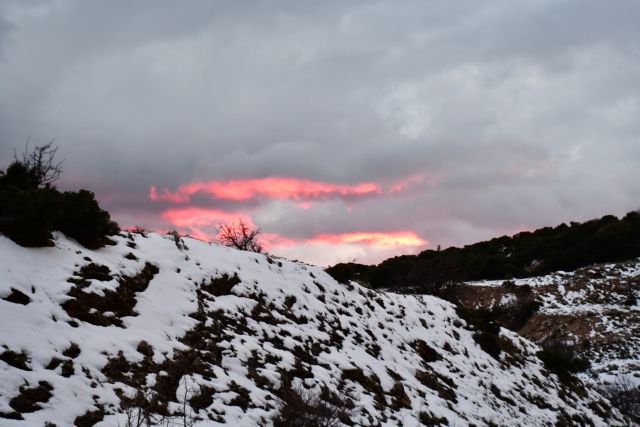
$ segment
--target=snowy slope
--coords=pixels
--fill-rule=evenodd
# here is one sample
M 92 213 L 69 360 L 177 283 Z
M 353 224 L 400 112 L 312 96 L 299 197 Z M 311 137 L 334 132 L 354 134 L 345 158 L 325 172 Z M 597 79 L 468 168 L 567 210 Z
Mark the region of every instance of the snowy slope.
M 419 421 L 455 425 L 553 425 L 560 419 L 604 425 L 622 424 L 618 414 L 591 389 L 571 390 L 560 385 L 534 355 L 538 347 L 504 328 L 500 334 L 504 350 L 496 360 L 476 345 L 472 332 L 450 304 L 434 297 L 389 294 L 337 283 L 320 268 L 189 239 L 175 240 L 172 236 L 131 234 L 116 237 L 117 244 L 92 252 L 57 233 L 55 248 L 23 249 L 0 235 L 0 420 L 2 426 L 75 425 L 126 426 L 123 402 L 154 406 L 151 410 L 196 413 L 201 426 L 229 424 L 241 426 L 268 425 L 279 407 L 279 392 L 288 384 L 334 395 L 353 403 L 350 418 L 357 425 L 419 426 Z
M 599 384 L 611 383 L 621 377 L 640 386 L 640 259 L 625 262 L 597 264 L 569 272 L 559 272 L 543 276 L 513 280 L 515 287 L 531 286 L 531 297 L 543 303 L 538 311 L 520 331 L 522 335 L 537 342 L 542 342 L 550 338 L 556 338 L 576 344 L 580 350 L 592 363 L 591 370 L 582 374 L 583 379 Z M 493 301 L 475 298 L 477 304 L 488 306 L 500 303 L 512 293 L 512 288 L 501 286 L 504 281 L 480 281 L 467 283 L 477 294 L 492 295 Z

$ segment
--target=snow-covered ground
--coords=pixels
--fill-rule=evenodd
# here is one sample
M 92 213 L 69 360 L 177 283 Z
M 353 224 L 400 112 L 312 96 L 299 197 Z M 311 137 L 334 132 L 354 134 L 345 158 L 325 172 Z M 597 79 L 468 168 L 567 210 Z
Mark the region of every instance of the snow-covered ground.
M 478 346 L 469 327 L 457 315 L 453 305 L 434 297 L 390 294 L 339 284 L 318 267 L 227 248 L 205 242 L 150 233 L 116 236 L 116 244 L 93 252 L 56 233 L 54 248 L 24 249 L 0 235 L 0 417 L 1 426 L 79 425 L 126 426 L 127 417 L 121 403 L 140 393 L 147 399 L 157 395 L 169 400 L 168 411 L 194 413 L 200 426 L 231 425 L 244 426 L 269 425 L 280 404 L 280 392 L 288 383 L 320 393 L 322 389 L 354 404 L 349 417 L 358 425 L 418 426 L 421 420 L 450 425 L 553 425 L 562 417 L 605 425 L 621 423 L 619 416 L 589 387 L 580 396 L 559 384 L 535 356 L 538 347 L 509 330 L 501 330 L 502 352 L 496 360 Z
M 640 259 L 617 263 L 597 264 L 570 272 L 559 272 L 537 277 L 511 280 L 516 287 L 530 285 L 533 298 L 543 303 L 538 311 L 521 331 L 523 335 L 539 342 L 553 336 L 559 336 L 563 339 L 578 344 L 581 352 L 591 361 L 591 369 L 581 375 L 584 380 L 598 384 L 611 383 L 623 379 L 640 386 Z M 499 289 L 513 293 L 513 288 L 503 287 L 504 280 L 494 281 L 478 281 L 465 283 L 477 291 L 484 286 L 483 294 L 493 294 L 494 305 L 501 302 L 510 293 L 502 294 Z

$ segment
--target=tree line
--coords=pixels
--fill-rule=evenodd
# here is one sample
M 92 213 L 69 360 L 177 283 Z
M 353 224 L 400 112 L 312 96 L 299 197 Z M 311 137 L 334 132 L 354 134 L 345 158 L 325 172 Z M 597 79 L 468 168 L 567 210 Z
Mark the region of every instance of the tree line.
M 404 255 L 388 259 L 377 265 L 371 266 L 353 263 L 342 263 L 328 268 L 327 272 L 339 281 L 355 280 L 379 288 L 394 288 L 413 287 L 428 292 L 449 282 L 520 278 L 542 275 L 561 270 L 570 271 L 595 263 L 624 261 L 640 256 L 640 211 L 631 211 L 621 218 L 611 215 L 581 223 L 573 222 L 552 227 L 546 227 L 530 232 L 522 232 L 512 236 L 504 236 L 458 248 L 454 247 L 442 250 L 426 250 L 417 255 Z

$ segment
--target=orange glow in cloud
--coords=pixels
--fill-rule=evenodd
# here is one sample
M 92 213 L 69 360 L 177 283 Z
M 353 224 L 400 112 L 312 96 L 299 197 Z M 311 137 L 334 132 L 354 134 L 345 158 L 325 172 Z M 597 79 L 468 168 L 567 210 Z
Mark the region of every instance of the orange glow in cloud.
M 289 199 L 301 201 L 319 199 L 330 197 L 361 196 L 365 195 L 390 193 L 404 190 L 408 186 L 422 180 L 422 176 L 414 176 L 386 188 L 372 182 L 364 182 L 353 184 L 338 184 L 291 177 L 271 177 L 248 179 L 216 180 L 205 182 L 196 182 L 180 185 L 176 191 L 171 191 L 166 188 L 159 192 L 155 186 L 150 187 L 149 196 L 150 200 L 163 200 L 177 203 L 189 201 L 192 195 L 199 193 L 206 193 L 217 199 L 240 201 L 247 200 L 260 196 L 277 199 Z
M 341 244 L 358 244 L 377 247 L 409 247 L 426 246 L 429 242 L 423 239 L 413 231 L 397 231 L 393 232 L 353 232 L 337 234 L 319 234 L 306 241 L 308 243 Z

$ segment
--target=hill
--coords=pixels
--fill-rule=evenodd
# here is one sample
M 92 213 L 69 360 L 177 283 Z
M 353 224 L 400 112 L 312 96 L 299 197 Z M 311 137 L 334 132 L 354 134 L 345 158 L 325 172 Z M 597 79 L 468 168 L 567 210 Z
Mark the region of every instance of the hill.
M 524 301 L 539 301 L 540 305 L 517 329 L 518 334 L 542 345 L 546 343 L 567 343 L 580 355 L 590 361 L 591 367 L 580 375 L 584 380 L 603 386 L 624 377 L 640 386 L 640 259 L 617 263 L 597 264 L 570 272 L 559 272 L 539 277 L 509 281 L 483 281 L 455 284 L 457 302 L 467 308 L 491 310 L 500 307 L 502 311 Z M 640 407 L 636 415 L 640 416 Z
M 319 268 L 170 235 L 123 234 L 112 236 L 113 244 L 93 251 L 54 231 L 52 247 L 25 248 L 0 235 L 0 422 L 6 426 L 56 425 L 97 426 L 134 425 L 138 423 L 210 426 L 228 424 L 243 426 L 270 425 L 312 425 L 444 425 L 621 425 L 626 420 L 599 394 L 576 378 L 562 378 L 550 372 L 536 355 L 541 348 L 509 330 L 489 328 L 458 312 L 453 304 L 431 296 L 393 294 L 352 285 L 341 285 Z
M 522 232 L 512 236 L 504 236 L 458 248 L 454 247 L 439 251 L 427 250 L 417 255 L 406 255 L 387 259 L 375 267 L 352 263 L 335 265 L 326 270 L 341 283 L 353 280 L 378 288 L 422 287 L 425 293 L 431 293 L 441 285 L 448 282 L 520 278 L 543 275 L 562 270 L 571 271 L 596 263 L 626 261 L 640 256 L 640 212 L 634 211 L 620 218 L 610 215 L 582 223 L 573 222 L 553 227 L 546 227 L 530 232 Z

